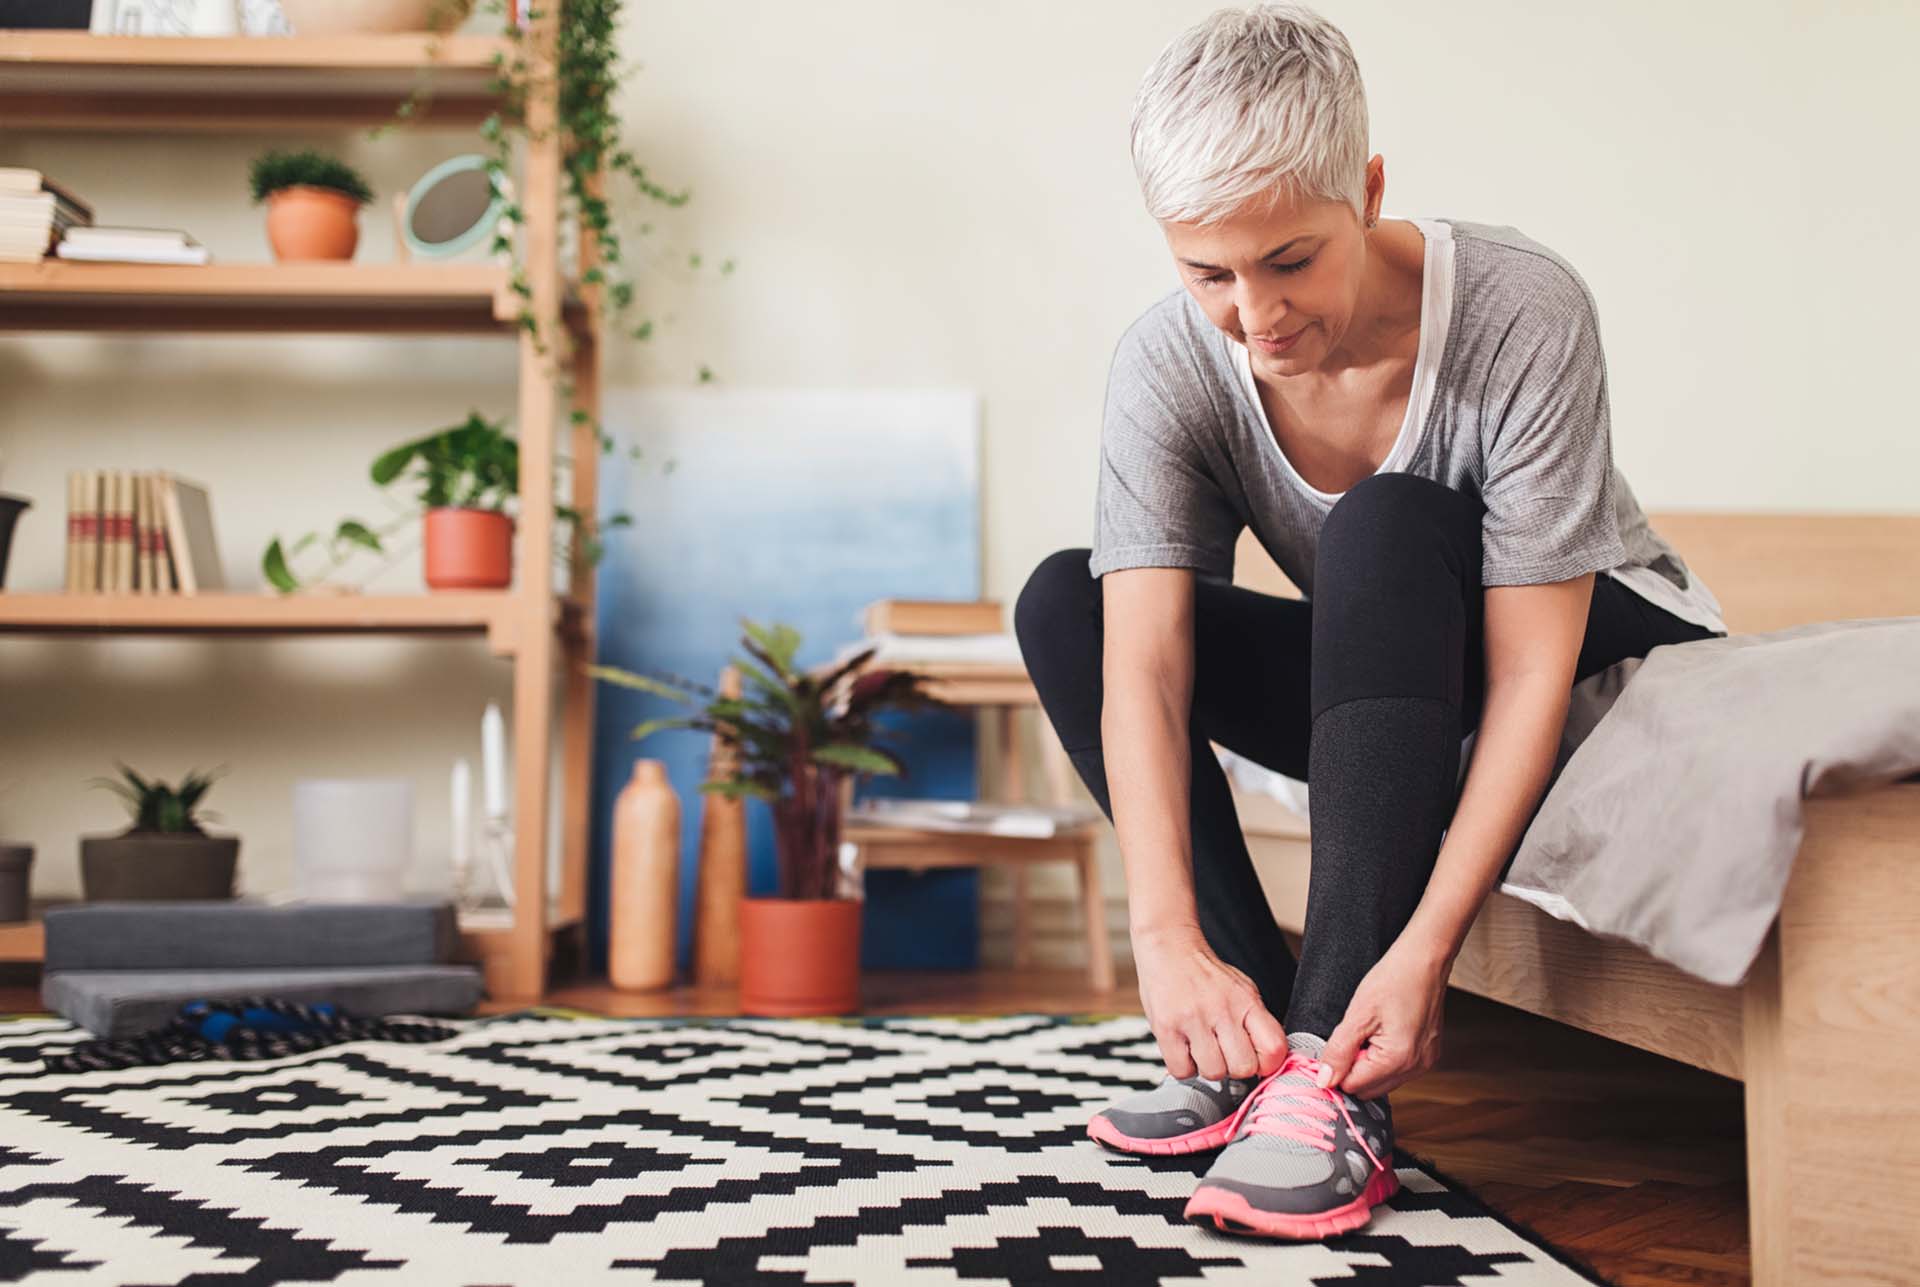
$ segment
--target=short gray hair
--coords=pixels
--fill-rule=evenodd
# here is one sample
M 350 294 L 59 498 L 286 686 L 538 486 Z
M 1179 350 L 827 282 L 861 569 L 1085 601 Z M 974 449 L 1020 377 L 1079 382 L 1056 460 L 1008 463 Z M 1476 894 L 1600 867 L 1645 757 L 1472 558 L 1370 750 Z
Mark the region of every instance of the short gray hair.
M 1131 132 L 1132 159 L 1148 212 L 1157 220 L 1201 224 L 1213 222 L 1261 194 L 1344 202 L 1362 216 L 1368 148 L 1368 117 L 1361 75 L 1348 41 L 1335 25 L 1301 4 L 1270 3 L 1247 9 L 1220 9 L 1170 42 L 1149 68 L 1134 99 Z

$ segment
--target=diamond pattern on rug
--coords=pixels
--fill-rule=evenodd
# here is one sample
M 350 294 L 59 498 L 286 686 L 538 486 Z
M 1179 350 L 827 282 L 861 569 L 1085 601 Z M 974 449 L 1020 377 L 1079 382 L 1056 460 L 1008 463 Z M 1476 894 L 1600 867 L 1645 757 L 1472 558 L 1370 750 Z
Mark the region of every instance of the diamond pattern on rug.
M 1522 1284 L 1543 1287 L 1596 1282 L 1403 1154 L 1395 1158 L 1403 1189 L 1362 1230 L 1319 1244 L 1232 1236 L 1182 1219 L 1182 1206 L 1214 1155 L 1140 1158 L 1110 1152 L 1084 1135 L 1089 1114 L 1165 1071 L 1140 1016 L 933 1016 L 837 1019 L 682 1018 L 623 1020 L 541 1009 L 462 1022 L 454 1039 L 418 1045 L 362 1041 L 256 1063 L 195 1062 L 70 1075 L 46 1073 L 39 1059 L 88 1035 L 52 1017 L 0 1020 L 0 1282 L 225 1285 L 329 1282 L 439 1285 L 588 1283 L 932 1285 L 1339 1284 L 1362 1287 Z

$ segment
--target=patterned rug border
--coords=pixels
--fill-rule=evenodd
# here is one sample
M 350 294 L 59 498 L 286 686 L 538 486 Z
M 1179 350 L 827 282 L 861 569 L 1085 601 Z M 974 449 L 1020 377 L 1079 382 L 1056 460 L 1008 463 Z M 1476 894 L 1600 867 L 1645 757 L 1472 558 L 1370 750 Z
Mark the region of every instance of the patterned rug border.
M 1054 1012 L 1030 1010 L 991 1013 L 926 1011 L 907 1014 L 868 1014 L 809 1016 L 763 1016 L 743 1014 L 621 1015 L 560 1004 L 537 1004 L 491 1014 L 452 1017 L 452 1022 L 465 1027 L 483 1027 L 530 1019 L 609 1021 L 662 1026 L 741 1022 L 803 1023 L 837 1027 L 878 1028 L 890 1023 L 935 1020 L 954 1022 L 984 1022 L 1039 1018 L 1062 1024 L 1090 1025 L 1145 1017 L 1133 1011 L 1088 1011 Z M 1560 1246 L 1529 1225 L 1501 1212 L 1476 1193 L 1472 1185 L 1444 1170 L 1428 1158 L 1396 1144 L 1395 1157 L 1452 1191 L 1469 1197 L 1484 1214 L 1567 1269 L 1602 1287 L 1618 1287 L 1617 1280 L 1606 1277 L 1582 1257 Z M 62 1017 L 51 1011 L 0 1012 L 0 1023 L 58 1020 Z M 324 1057 L 329 1047 L 289 1057 Z

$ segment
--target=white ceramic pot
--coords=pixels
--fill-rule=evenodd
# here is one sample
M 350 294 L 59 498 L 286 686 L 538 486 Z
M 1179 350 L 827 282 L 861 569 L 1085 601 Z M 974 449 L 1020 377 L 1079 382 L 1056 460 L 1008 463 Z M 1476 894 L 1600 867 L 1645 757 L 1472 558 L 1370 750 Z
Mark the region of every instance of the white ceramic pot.
M 421 32 L 434 29 L 450 30 L 466 20 L 471 10 L 473 0 L 280 0 L 280 7 L 296 36 L 318 36 L 375 33 Z

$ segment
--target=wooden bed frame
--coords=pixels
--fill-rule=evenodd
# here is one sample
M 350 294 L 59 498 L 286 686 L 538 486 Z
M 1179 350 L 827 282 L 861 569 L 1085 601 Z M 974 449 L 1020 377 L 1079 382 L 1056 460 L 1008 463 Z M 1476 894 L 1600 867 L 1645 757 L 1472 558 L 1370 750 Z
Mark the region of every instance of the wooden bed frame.
M 1900 782 L 1861 792 L 1805 800 L 1805 832 L 1778 919 L 1742 986 L 1712 986 L 1621 941 L 1601 939 L 1511 896 L 1489 896 L 1454 964 L 1452 986 L 1744 1081 L 1753 1284 L 1920 1283 L 1920 782 Z M 1810 621 L 1920 614 L 1920 515 L 1653 513 L 1649 520 L 1715 592 L 1731 630 L 1760 633 Z M 1302 929 L 1310 862 L 1305 820 L 1269 795 L 1235 792 L 1249 846 L 1277 920 L 1292 933 Z M 1271 593 L 1298 594 L 1249 534 L 1242 534 L 1235 581 Z

